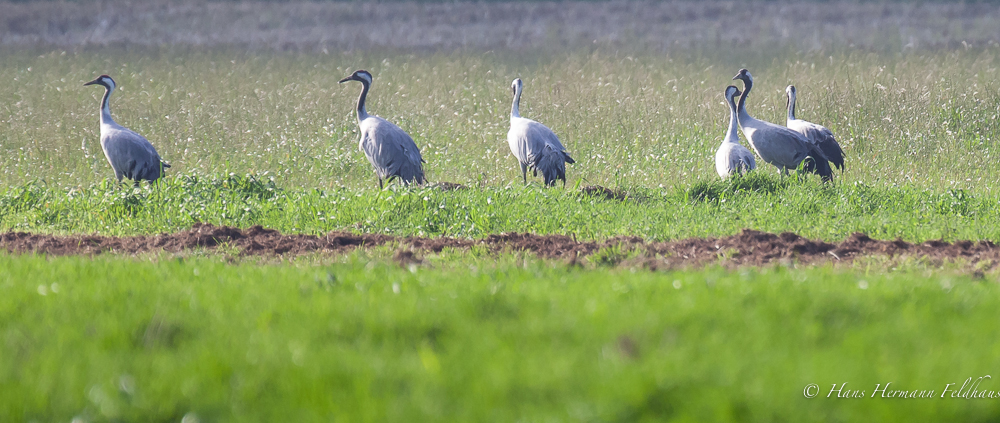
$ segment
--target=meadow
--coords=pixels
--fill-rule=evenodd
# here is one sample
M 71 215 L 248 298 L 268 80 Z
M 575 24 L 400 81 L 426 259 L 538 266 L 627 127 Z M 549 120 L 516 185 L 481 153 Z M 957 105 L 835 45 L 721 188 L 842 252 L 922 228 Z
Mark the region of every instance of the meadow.
M 90 185 L 110 177 L 98 140 L 99 88 L 81 86 L 101 72 L 113 75 L 119 86 L 110 103 L 115 120 L 152 140 L 175 174 L 225 175 L 232 173 L 274 177 L 278 186 L 304 188 L 370 188 L 376 183 L 370 166 L 358 150 L 354 106 L 360 87 L 336 82 L 355 69 L 366 68 L 376 76 L 368 103 L 369 112 L 392 120 L 413 136 L 424 155 L 429 180 L 491 186 L 515 185 L 519 173 L 506 144 L 511 82 L 516 76 L 526 81 L 521 113 L 552 127 L 579 163 L 570 167 L 570 184 L 618 187 L 679 187 L 715 177 L 712 158 L 729 116 L 721 93 L 742 66 L 753 71 L 756 85 L 747 110 L 760 119 L 784 121 L 784 87 L 794 83 L 799 89 L 799 117 L 829 126 L 844 147 L 849 171 L 837 177 L 840 184 L 907 185 L 940 190 L 957 188 L 990 194 L 1000 180 L 996 170 L 998 102 L 998 48 L 885 54 L 844 51 L 830 54 L 783 51 L 746 56 L 727 52 L 687 52 L 665 57 L 580 52 L 557 54 L 466 53 L 396 54 L 367 52 L 315 55 L 292 53 L 246 53 L 164 47 L 150 50 L 88 49 L 71 52 L 9 52 L 0 66 L 0 78 L 13 82 L 0 89 L 4 139 L 0 155 L 0 175 L 7 187 L 37 180 L 62 189 Z
M 250 176 L 207 177 L 195 175 L 172 176 L 157 186 L 129 188 L 106 182 L 90 187 L 63 191 L 35 183 L 11 188 L 0 196 L 0 226 L 10 231 L 61 234 L 96 234 L 122 236 L 178 232 L 200 222 L 244 228 L 259 225 L 286 233 L 321 235 L 334 231 L 429 237 L 442 236 L 477 239 L 504 232 L 571 235 L 580 240 L 602 240 L 616 236 L 638 236 L 651 241 L 730 235 L 747 228 L 776 233 L 790 231 L 809 238 L 839 241 L 858 231 L 878 239 L 902 239 L 910 242 L 1000 239 L 1000 198 L 995 194 L 956 189 L 937 191 L 906 186 L 876 186 L 863 183 L 824 185 L 815 177 L 787 177 L 759 173 L 731 181 L 706 180 L 685 188 L 667 189 L 634 187 L 617 192 L 624 200 L 588 193 L 574 187 L 545 189 L 540 182 L 529 186 L 489 186 L 445 191 L 437 187 L 413 188 L 393 185 L 387 190 L 342 188 L 302 190 L 282 188 L 273 180 Z
M 504 232 L 570 235 L 584 241 L 631 235 L 655 241 L 730 235 L 746 228 L 837 242 L 859 231 L 878 239 L 1000 241 L 1000 130 L 1000 53 L 987 12 L 971 6 L 851 6 L 845 16 L 878 15 L 880 20 L 864 29 L 834 18 L 807 35 L 808 22 L 773 28 L 763 21 L 741 33 L 702 25 L 733 6 L 674 5 L 690 18 L 678 28 L 656 20 L 671 15 L 656 7 L 617 36 L 590 43 L 587 31 L 618 23 L 643 4 L 571 3 L 561 12 L 552 4 L 450 5 L 366 5 L 360 16 L 390 25 L 411 12 L 410 24 L 441 29 L 439 10 L 487 10 L 496 21 L 492 27 L 471 12 L 453 31 L 502 31 L 513 10 L 547 11 L 506 39 L 420 36 L 346 37 L 343 32 L 297 31 L 274 23 L 303 12 L 319 26 L 353 19 L 333 3 L 281 6 L 213 3 L 189 33 L 151 25 L 145 32 L 117 14 L 140 13 L 105 3 L 94 17 L 69 19 L 81 3 L 0 5 L 24 20 L 0 26 L 0 162 L 0 233 L 136 235 L 183 231 L 200 222 L 245 228 L 256 224 L 290 234 L 360 233 L 477 239 Z M 393 257 L 402 246 L 363 248 L 346 254 L 246 257 L 222 247 L 171 253 L 58 257 L 0 251 L 0 421 L 721 421 L 996 420 L 1000 410 L 992 400 L 939 397 L 947 384 L 996 373 L 996 263 L 936 262 L 913 256 L 855 258 L 852 262 L 802 264 L 793 259 L 757 268 L 737 268 L 727 264 L 654 270 L 592 258 L 579 263 L 538 258 L 523 251 L 490 252 L 480 248 L 418 251 L 421 261 L 401 265 Z M 744 66 L 756 79 L 747 109 L 757 118 L 783 123 L 786 84 L 798 86 L 797 116 L 832 128 L 846 153 L 846 169 L 827 185 L 810 175 L 779 176 L 766 164 L 748 177 L 720 182 L 712 158 L 729 122 L 722 92 Z M 357 68 L 375 75 L 367 109 L 410 132 L 427 162 L 428 187 L 378 187 L 370 165 L 358 149 L 354 105 L 361 86 L 336 83 Z M 117 184 L 99 145 L 98 105 L 102 90 L 81 85 L 105 72 L 119 83 L 110 105 L 115 121 L 146 136 L 173 167 L 156 185 Z M 536 178 L 525 187 L 506 143 L 512 78 L 525 80 L 520 114 L 551 126 L 575 159 L 565 187 L 544 188 Z M 769 4 L 760 8 L 818 20 L 838 5 Z M 898 389 L 936 390 L 933 399 L 872 398 L 874 387 L 890 382 Z M 846 382 L 866 398 L 825 398 L 832 385 Z M 595 25 L 578 33 L 546 21 L 584 17 Z M 685 26 L 714 29 L 669 43 L 669 33 Z M 180 2 L 162 7 L 185 16 L 201 6 Z M 606 186 L 616 198 L 586 193 L 587 186 Z M 214 40 L 199 25 L 225 27 Z M 811 382 L 822 390 L 815 399 L 802 394 Z M 269 10 L 245 26 L 251 11 Z
M 995 240 L 1000 177 L 996 167 L 998 103 L 996 49 L 901 53 L 894 56 L 846 51 L 829 55 L 779 51 L 756 63 L 724 53 L 688 52 L 666 57 L 574 52 L 560 55 L 480 53 L 310 55 L 298 53 L 243 53 L 165 48 L 152 50 L 84 49 L 76 52 L 8 53 L 0 75 L 16 82 L 6 87 L 1 169 L 4 185 L 0 190 L 0 227 L 8 230 L 123 235 L 181 230 L 198 221 L 246 227 L 257 224 L 291 233 L 321 234 L 336 229 L 404 235 L 479 237 L 498 232 L 572 233 L 589 240 L 631 234 L 657 240 L 731 234 L 749 228 L 837 240 L 859 230 L 879 238 Z M 757 117 L 780 122 L 784 116 L 784 86 L 792 82 L 800 88 L 799 116 L 830 126 L 845 148 L 848 169 L 827 186 L 811 177 L 780 178 L 766 163 L 753 179 L 733 182 L 718 182 L 712 158 L 729 118 L 721 92 L 742 65 L 751 68 L 758 80 L 748 109 Z M 363 66 L 376 75 L 367 108 L 408 130 L 422 150 L 429 181 L 465 184 L 467 189 L 448 191 L 394 186 L 379 192 L 370 164 L 358 150 L 354 103 L 360 87 L 335 81 Z M 132 188 L 110 182 L 113 175 L 101 151 L 96 121 L 100 90 L 81 86 L 95 70 L 115 75 L 120 87 L 110 103 L 117 121 L 149 137 L 172 167 L 166 180 L 155 187 Z M 509 81 L 517 76 L 527 81 L 521 112 L 554 128 L 578 163 L 569 166 L 567 188 L 541 189 L 537 180 L 525 188 L 505 140 L 510 104 Z M 582 186 L 601 185 L 630 196 L 630 201 L 603 201 L 578 194 Z

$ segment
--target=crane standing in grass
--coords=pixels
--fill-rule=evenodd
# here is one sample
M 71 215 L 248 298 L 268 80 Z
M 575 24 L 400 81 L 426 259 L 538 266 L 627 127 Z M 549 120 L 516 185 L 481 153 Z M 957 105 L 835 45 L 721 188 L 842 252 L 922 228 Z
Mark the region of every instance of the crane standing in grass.
M 411 137 L 403 130 L 394 124 L 382 118 L 368 114 L 365 108 L 365 101 L 373 80 L 372 75 L 364 70 L 357 70 L 351 75 L 339 81 L 341 83 L 352 81 L 361 82 L 363 87 L 357 103 L 357 116 L 360 133 L 359 147 L 374 168 L 379 181 L 379 188 L 383 188 L 383 180 L 390 181 L 395 178 L 399 178 L 405 186 L 411 183 L 421 184 L 425 183 L 424 171 L 422 166 L 423 160 L 418 148 Z
M 753 79 L 748 69 L 741 69 L 733 80 L 741 79 L 744 83 L 744 90 L 739 100 L 737 113 L 739 125 L 752 147 L 764 161 L 777 167 L 780 173 L 787 174 L 788 169 L 796 169 L 805 162 L 805 171 L 817 173 L 826 181 L 832 180 L 832 171 L 828 159 L 816 145 L 810 142 L 802 135 L 788 128 L 752 118 L 746 110 L 746 100 L 753 86 Z
M 124 178 L 132 180 L 137 184 L 142 180 L 155 181 L 165 175 L 164 169 L 171 166 L 163 162 L 152 144 L 142 136 L 133 131 L 118 124 L 112 119 L 109 104 L 109 99 L 116 85 L 112 78 L 107 75 L 103 75 L 83 85 L 102 85 L 106 90 L 101 103 L 100 123 L 101 143 L 102 149 L 119 182 Z
M 564 187 L 566 182 L 566 163 L 575 163 L 552 130 L 540 123 L 520 116 L 519 111 L 519 103 L 523 88 L 523 82 L 518 78 L 512 82 L 511 88 L 514 96 L 511 110 L 510 127 L 507 137 L 509 146 L 513 154 L 518 160 L 522 173 L 522 177 L 525 185 L 527 168 L 531 168 L 535 177 L 540 170 L 546 186 L 554 185 L 557 179 L 562 179 Z
M 734 98 L 742 93 L 734 86 L 727 86 L 724 95 L 730 110 L 730 123 L 726 134 L 716 154 L 716 170 L 721 178 L 725 179 L 735 174 L 741 175 L 756 168 L 756 163 L 753 154 L 749 150 L 739 143 L 737 124 L 737 107 Z
M 790 129 L 799 133 L 806 137 L 809 141 L 818 146 L 826 156 L 839 170 L 843 171 L 844 167 L 844 152 L 832 133 L 827 127 L 795 118 L 796 89 L 793 85 L 789 85 L 786 89 L 787 103 L 787 117 L 786 126 Z

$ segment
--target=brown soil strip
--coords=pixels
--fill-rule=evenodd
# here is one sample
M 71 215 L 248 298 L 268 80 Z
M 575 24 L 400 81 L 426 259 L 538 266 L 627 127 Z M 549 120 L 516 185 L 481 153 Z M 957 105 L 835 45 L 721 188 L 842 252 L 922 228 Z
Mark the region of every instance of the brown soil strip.
M 386 235 L 333 232 L 323 236 L 303 235 L 287 235 L 257 226 L 245 230 L 208 224 L 197 224 L 188 231 L 151 236 L 113 237 L 90 235 L 55 236 L 24 233 L 7 233 L 0 235 L 0 249 L 15 253 L 40 253 L 56 255 L 131 254 L 162 251 L 179 252 L 196 248 L 216 249 L 221 246 L 243 255 L 292 255 L 319 252 L 341 253 L 356 249 L 388 245 L 398 247 L 397 260 L 408 263 L 421 261 L 414 252 L 439 252 L 448 247 L 462 249 L 481 244 L 493 252 L 514 251 L 527 251 L 544 258 L 568 260 L 571 264 L 590 256 L 593 262 L 637 264 L 654 269 L 721 263 L 733 265 L 758 265 L 793 260 L 800 263 L 832 261 L 849 261 L 857 257 L 869 255 L 923 257 L 937 262 L 961 259 L 984 271 L 992 270 L 1000 261 L 1000 248 L 990 241 L 958 241 L 953 243 L 935 241 L 913 244 L 900 240 L 891 241 L 875 240 L 858 232 L 839 243 L 830 243 L 804 238 L 792 233 L 773 234 L 746 229 L 737 235 L 717 238 L 695 238 L 664 242 L 647 242 L 638 237 L 617 237 L 602 241 L 579 242 L 570 236 L 512 233 L 492 235 L 480 240 L 448 238 L 396 237 Z

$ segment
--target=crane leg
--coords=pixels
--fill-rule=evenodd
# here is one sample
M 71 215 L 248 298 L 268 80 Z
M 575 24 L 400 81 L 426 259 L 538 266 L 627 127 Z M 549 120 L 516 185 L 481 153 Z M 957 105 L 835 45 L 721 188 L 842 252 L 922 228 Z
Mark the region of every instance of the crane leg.
M 521 166 L 523 182 L 526 186 L 527 183 L 526 178 L 526 169 L 527 171 L 526 165 L 522 164 L 521 165 Z
M 378 178 L 380 190 L 384 189 L 383 181 L 382 178 Z

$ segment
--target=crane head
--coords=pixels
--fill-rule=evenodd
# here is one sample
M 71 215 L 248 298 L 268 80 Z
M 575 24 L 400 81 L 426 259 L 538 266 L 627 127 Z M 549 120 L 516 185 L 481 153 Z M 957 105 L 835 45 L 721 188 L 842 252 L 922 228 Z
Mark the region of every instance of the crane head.
M 787 86 L 785 91 L 786 93 L 786 108 L 793 108 L 793 104 L 795 100 L 796 94 L 796 88 L 792 85 Z M 794 113 L 793 109 L 790 113 Z
M 739 70 L 738 74 L 737 75 L 733 77 L 733 81 L 738 79 L 744 81 L 744 83 L 751 82 L 752 82 L 752 77 L 750 73 L 746 68 Z
M 346 77 L 339 81 L 339 83 L 342 83 L 350 81 L 358 81 L 369 85 L 372 83 L 373 79 L 372 75 L 368 71 L 364 70 L 358 70 L 353 72 L 350 76 Z
M 731 100 L 737 96 L 742 95 L 741 91 L 735 86 L 731 85 L 727 87 L 726 88 L 725 93 L 725 97 L 727 100 Z
M 84 86 L 93 85 L 101 85 L 110 90 L 114 90 L 116 85 L 112 78 L 106 74 L 100 76 L 93 80 L 84 84 Z
M 518 90 L 518 89 L 522 87 L 523 83 L 521 79 L 519 78 L 515 78 L 512 82 L 511 86 L 512 92 L 515 96 Z

